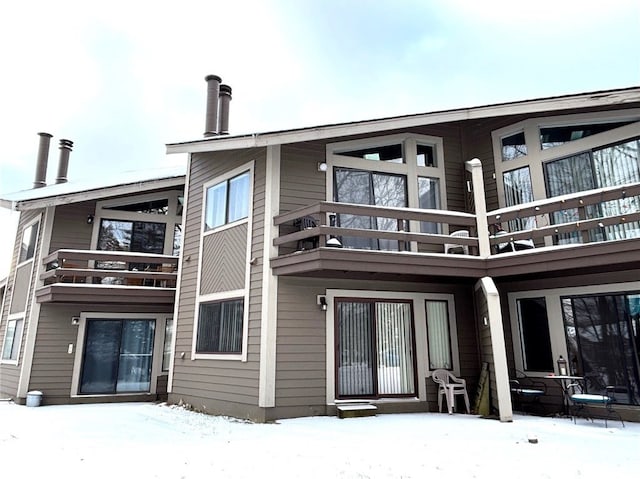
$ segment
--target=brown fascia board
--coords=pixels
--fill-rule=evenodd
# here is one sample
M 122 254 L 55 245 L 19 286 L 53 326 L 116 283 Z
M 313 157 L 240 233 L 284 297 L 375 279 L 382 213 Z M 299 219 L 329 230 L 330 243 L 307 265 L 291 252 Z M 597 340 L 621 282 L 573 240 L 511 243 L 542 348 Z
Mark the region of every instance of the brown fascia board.
M 199 140 L 167 144 L 167 153 L 194 153 L 266 146 L 339 137 L 457 121 L 523 114 L 531 114 L 543 112 L 555 112 L 572 109 L 621 105 L 640 101 L 640 86 L 621 89 L 608 90 L 544 98 L 433 112 L 353 122 L 277 131 L 230 136 L 221 136 Z

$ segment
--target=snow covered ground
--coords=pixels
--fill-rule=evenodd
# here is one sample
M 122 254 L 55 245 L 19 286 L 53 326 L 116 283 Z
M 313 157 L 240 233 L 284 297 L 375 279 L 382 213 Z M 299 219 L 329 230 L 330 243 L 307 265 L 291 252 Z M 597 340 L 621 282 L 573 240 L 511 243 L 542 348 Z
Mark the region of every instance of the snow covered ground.
M 606 430 L 603 421 L 589 422 L 581 418 L 576 425 L 571 420 L 520 416 L 511 424 L 473 416 L 430 413 L 382 415 L 376 417 L 340 420 L 332 416 L 282 420 L 274 424 L 253 424 L 186 411 L 180 408 L 154 404 L 122 404 L 26 407 L 0 401 L 0 474 L 2 478 L 210 478 L 399 478 L 453 477 L 460 478 L 624 478 L 637 477 L 640 466 L 640 424 L 611 422 Z M 539 443 L 528 442 L 535 437 Z

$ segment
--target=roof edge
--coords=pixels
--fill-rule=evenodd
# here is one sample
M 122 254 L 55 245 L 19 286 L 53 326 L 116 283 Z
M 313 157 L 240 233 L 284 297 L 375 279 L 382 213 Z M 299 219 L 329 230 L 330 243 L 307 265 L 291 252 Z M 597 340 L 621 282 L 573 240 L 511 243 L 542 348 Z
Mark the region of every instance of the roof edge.
M 431 124 L 525 113 L 536 113 L 542 111 L 555 111 L 580 107 L 583 108 L 622 104 L 640 100 L 640 85 L 628 88 L 598 91 L 487 105 L 367 120 L 261 133 L 219 137 L 176 143 L 166 144 L 166 154 L 205 152 L 254 147 L 263 147 L 272 145 L 331 138 Z

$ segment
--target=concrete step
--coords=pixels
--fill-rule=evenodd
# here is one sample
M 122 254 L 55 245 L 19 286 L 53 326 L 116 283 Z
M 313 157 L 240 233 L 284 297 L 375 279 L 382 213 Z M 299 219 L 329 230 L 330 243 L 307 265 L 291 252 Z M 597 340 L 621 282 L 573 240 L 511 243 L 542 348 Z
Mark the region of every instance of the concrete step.
M 367 403 L 351 403 L 349 404 L 343 404 L 337 405 L 337 417 L 341 419 L 347 418 L 364 417 L 375 416 L 378 408 L 374 405 Z

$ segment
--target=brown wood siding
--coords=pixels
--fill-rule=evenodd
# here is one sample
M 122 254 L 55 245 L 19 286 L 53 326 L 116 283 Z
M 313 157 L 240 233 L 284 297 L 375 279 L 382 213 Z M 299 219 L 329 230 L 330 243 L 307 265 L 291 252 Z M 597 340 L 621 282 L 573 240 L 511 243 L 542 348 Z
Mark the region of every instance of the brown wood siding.
M 397 291 L 454 294 L 456 313 L 461 376 L 466 377 L 471 395 L 476 385 L 479 373 L 478 348 L 473 307 L 472 289 L 470 285 L 458 285 L 387 282 L 309 279 L 281 277 L 279 282 L 276 366 L 276 409 L 287 415 L 323 414 L 326 402 L 326 316 L 316 305 L 316 295 L 325 294 L 327 289 L 346 289 L 376 291 Z M 427 383 L 427 401 L 432 409 L 436 407 L 437 399 L 435 384 L 430 379 L 417 378 Z
M 189 181 L 188 202 L 184 219 L 184 248 L 176 333 L 175 362 L 173 376 L 173 389 L 169 397 L 170 402 L 182 401 L 212 413 L 228 413 L 232 409 L 237 416 L 244 410 L 255 410 L 258 400 L 261 300 L 262 241 L 264 214 L 264 193 L 266 149 L 260 148 L 209 154 L 193 155 Z M 202 359 L 191 360 L 195 307 L 196 303 L 198 255 L 202 227 L 201 218 L 203 203 L 203 184 L 250 161 L 254 161 L 253 210 L 251 240 L 251 252 L 256 261 L 251 268 L 249 304 L 248 345 L 247 362 Z M 224 412 L 222 405 L 228 403 L 230 409 Z M 246 267 L 246 256 L 242 264 Z
M 41 307 L 32 366 L 29 388 L 43 391 L 45 404 L 60 404 L 72 402 L 70 398 L 74 360 L 76 353 L 78 334 L 78 326 L 72 325 L 71 318 L 79 316 L 83 311 L 82 307 L 74 305 L 42 305 Z M 126 313 L 159 313 L 157 320 L 171 315 L 173 309 L 156 305 L 151 305 L 146 307 L 132 306 L 126 306 Z M 122 311 L 123 306 L 95 305 L 91 307 L 91 312 L 117 313 Z M 163 330 L 157 326 L 155 334 L 163 334 Z M 73 354 L 68 353 L 69 344 L 73 344 Z M 154 351 L 154 354 L 162 354 L 162 351 Z
M 49 253 L 53 252 L 59 249 L 79 249 L 86 250 L 91 248 L 92 225 L 87 223 L 87 216 L 95 214 L 96 201 L 89 201 L 85 202 L 57 206 L 55 209 L 55 214 L 52 231 Z
M 7 278 L 5 306 L 0 319 L 0 341 L 4 341 L 7 321 L 11 301 L 11 297 L 15 292 L 16 286 L 14 283 L 15 278 L 14 274 L 17 267 L 21 244 L 23 228 L 45 210 L 34 210 L 32 211 L 21 212 L 18 224 L 16 238 L 14 246 L 9 277 Z M 24 352 L 24 348 L 31 304 L 27 302 L 19 357 L 18 366 L 6 364 L 0 364 L 0 397 L 16 397 L 19 379 L 20 369 Z M 42 239 L 42 234 L 44 214 L 39 223 L 40 224 L 34 258 L 31 264 L 36 265 L 41 261 L 38 253 Z M 36 268 L 29 267 L 32 273 L 30 281 L 28 282 L 26 295 L 27 301 L 31 296 L 31 292 L 33 285 L 33 272 Z M 26 292 L 22 291 L 17 294 L 23 295 Z
M 34 261 L 30 261 L 17 268 L 14 282 L 12 290 L 12 295 L 10 309 L 10 314 L 20 313 L 26 310 L 28 296 L 31 290 L 31 280 L 34 267 Z
M 233 290 L 244 289 L 245 281 L 247 246 L 247 223 L 218 232 L 209 234 L 203 237 L 203 258 L 201 270 L 200 295 Z

